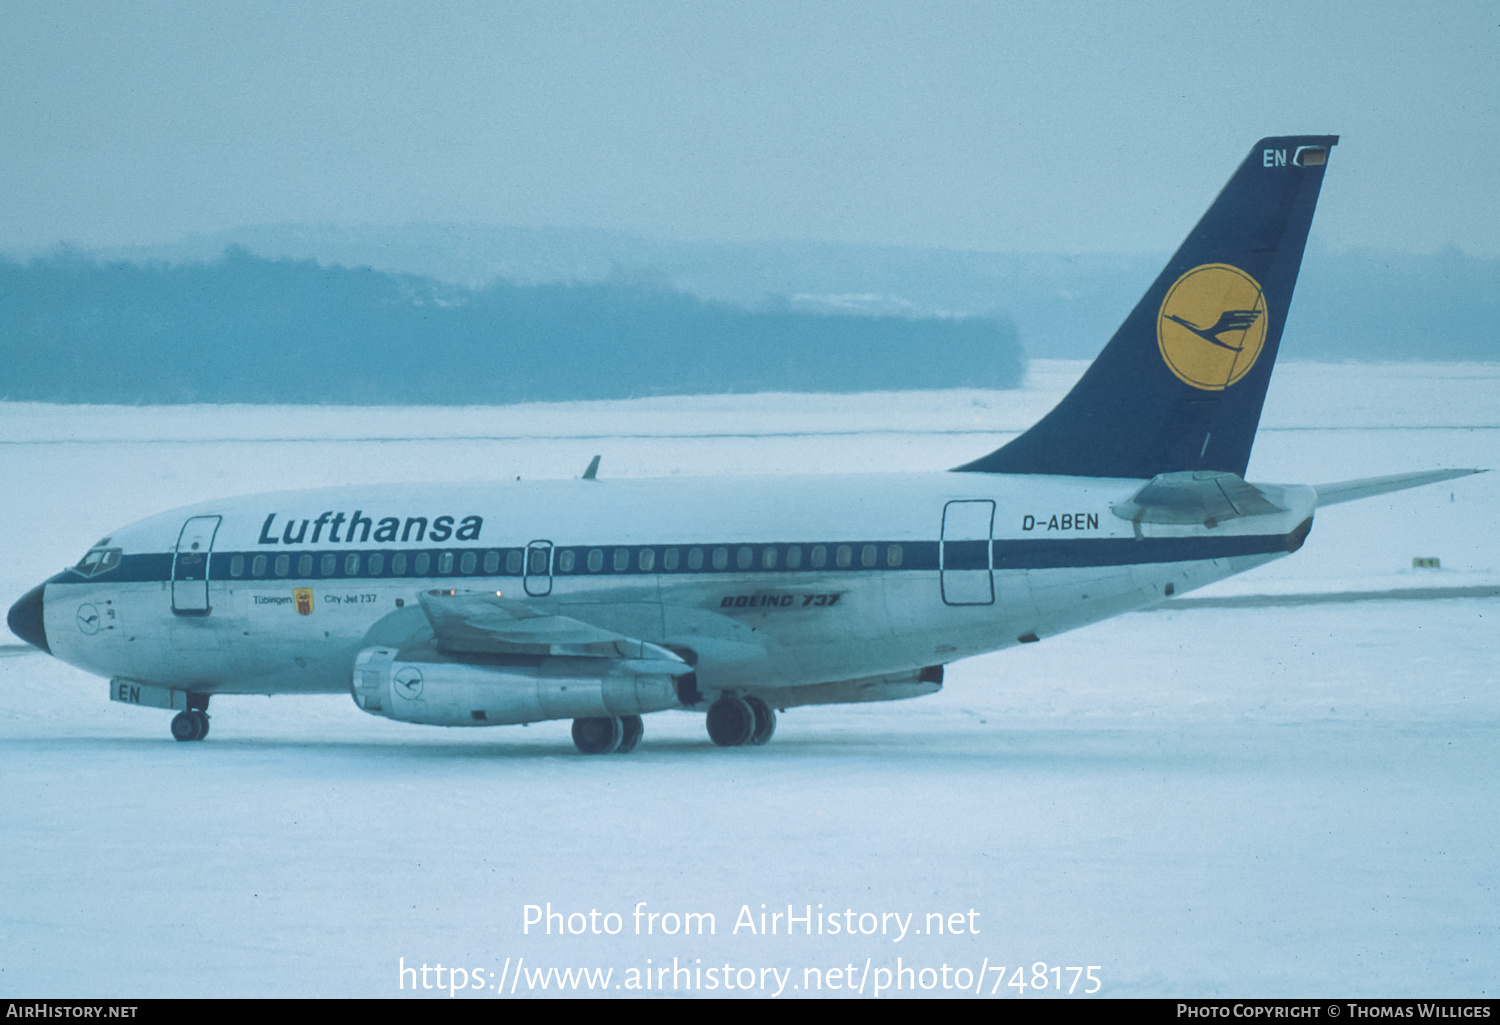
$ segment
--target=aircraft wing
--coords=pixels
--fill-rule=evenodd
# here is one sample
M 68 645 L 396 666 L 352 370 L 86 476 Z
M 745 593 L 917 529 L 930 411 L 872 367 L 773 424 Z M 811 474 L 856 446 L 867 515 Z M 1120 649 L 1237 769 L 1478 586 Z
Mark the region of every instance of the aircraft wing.
M 548 613 L 523 600 L 504 597 L 498 592 L 439 589 L 420 594 L 419 601 L 440 646 L 451 651 L 490 653 L 543 651 L 548 654 L 599 657 L 622 660 L 622 668 L 634 673 L 677 675 L 688 671 L 689 667 L 677 654 L 655 644 L 589 624 L 575 618 Z
M 1317 496 L 1317 507 L 1322 507 L 1366 498 L 1487 471 L 1480 469 L 1465 468 L 1461 469 L 1432 470 L 1344 481 L 1313 486 Z

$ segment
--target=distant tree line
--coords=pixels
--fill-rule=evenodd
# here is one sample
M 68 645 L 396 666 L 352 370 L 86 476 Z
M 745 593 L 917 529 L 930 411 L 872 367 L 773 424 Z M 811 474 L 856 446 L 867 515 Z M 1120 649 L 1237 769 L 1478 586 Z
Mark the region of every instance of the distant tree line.
M 1394 254 L 1355 250 L 1343 253 L 1315 252 L 1305 262 L 1289 316 L 1288 333 L 1297 333 L 1294 346 L 1283 345 L 1282 355 L 1305 359 L 1477 361 L 1500 361 L 1500 258 L 1469 256 L 1452 248 L 1428 255 Z
M 68 253 L 22 263 L 0 260 L 0 398 L 81 403 L 188 403 L 476 404 L 758 391 L 834 392 L 965 387 L 1014 388 L 1022 376 L 1021 354 L 1013 325 L 1001 318 L 906 318 L 744 308 L 669 291 L 616 283 L 525 286 L 501 283 L 473 291 L 415 276 L 258 257 L 233 247 L 215 262 L 180 264 L 101 263 Z

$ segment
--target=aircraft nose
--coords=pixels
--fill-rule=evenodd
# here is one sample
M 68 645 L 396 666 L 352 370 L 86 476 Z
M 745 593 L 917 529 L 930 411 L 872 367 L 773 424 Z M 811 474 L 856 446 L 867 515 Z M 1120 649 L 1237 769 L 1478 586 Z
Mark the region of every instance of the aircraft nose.
M 50 654 L 50 648 L 47 641 L 43 617 L 43 595 L 45 584 L 35 587 L 22 596 L 9 610 L 7 621 L 10 630 L 20 638 Z

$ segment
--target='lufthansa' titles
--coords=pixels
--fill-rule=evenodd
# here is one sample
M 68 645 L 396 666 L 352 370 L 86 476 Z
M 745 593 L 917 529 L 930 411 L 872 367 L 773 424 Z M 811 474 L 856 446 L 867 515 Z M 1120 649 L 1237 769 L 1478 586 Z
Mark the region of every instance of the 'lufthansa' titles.
M 396 543 L 462 541 L 480 541 L 483 520 L 479 515 L 423 517 L 385 517 L 376 519 L 356 510 L 352 515 L 327 511 L 312 519 L 288 518 L 281 524 L 277 523 L 278 514 L 273 512 L 265 518 L 258 540 L 258 544 L 324 544 L 323 533 L 327 528 L 327 543 Z

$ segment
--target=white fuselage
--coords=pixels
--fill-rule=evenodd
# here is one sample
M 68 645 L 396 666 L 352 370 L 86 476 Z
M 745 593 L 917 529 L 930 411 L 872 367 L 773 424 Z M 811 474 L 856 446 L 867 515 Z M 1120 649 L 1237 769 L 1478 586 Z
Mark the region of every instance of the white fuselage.
M 398 644 L 423 622 L 416 596 L 434 588 L 501 592 L 528 605 L 690 654 L 702 693 L 790 688 L 919 669 L 1048 636 L 1150 604 L 1269 561 L 1287 552 L 1286 537 L 1312 514 L 1316 496 L 1307 488 L 1280 489 L 1285 513 L 1232 519 L 1216 526 L 1134 524 L 1110 512 L 1142 484 L 1139 480 L 950 473 L 364 486 L 242 497 L 175 510 L 121 529 L 95 547 L 115 550 L 95 577 L 69 570 L 46 582 L 44 622 L 53 655 L 99 675 L 203 693 L 304 693 L 347 691 L 354 659 L 369 644 Z M 212 555 L 194 569 L 189 543 Z

